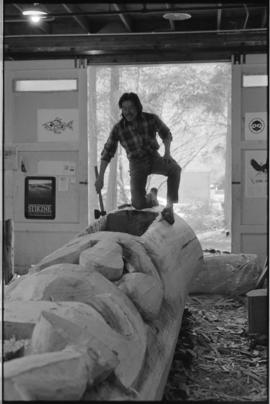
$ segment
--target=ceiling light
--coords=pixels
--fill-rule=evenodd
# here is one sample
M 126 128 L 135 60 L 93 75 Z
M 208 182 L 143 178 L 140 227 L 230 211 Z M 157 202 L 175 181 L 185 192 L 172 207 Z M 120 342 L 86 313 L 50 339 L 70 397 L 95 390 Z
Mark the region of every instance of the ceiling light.
M 32 10 L 26 10 L 22 12 L 23 15 L 28 16 L 42 16 L 47 14 L 47 13 L 40 10 L 34 9 L 30 9 Z
M 163 18 L 170 20 L 177 21 L 177 20 L 180 21 L 186 20 L 191 18 L 191 14 L 187 13 L 177 12 L 168 12 L 170 13 L 165 13 L 163 16 Z
M 34 23 L 39 23 L 41 19 L 43 19 L 46 17 L 47 13 L 38 9 L 32 8 L 34 9 L 29 9 L 22 12 L 23 15 L 28 17 L 31 22 Z
M 104 51 L 102 50 L 89 50 L 85 52 L 86 54 L 93 55 L 97 55 L 104 54 Z

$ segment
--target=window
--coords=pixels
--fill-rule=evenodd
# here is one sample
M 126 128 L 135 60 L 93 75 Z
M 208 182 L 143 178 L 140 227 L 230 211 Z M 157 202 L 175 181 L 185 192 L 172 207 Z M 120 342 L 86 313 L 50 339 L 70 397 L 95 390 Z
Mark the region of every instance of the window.
M 42 80 L 15 80 L 15 84 L 14 88 L 16 92 L 41 92 L 64 91 L 78 91 L 78 86 L 77 79 L 46 79 Z
M 257 75 L 243 75 L 243 87 L 261 87 L 268 86 L 268 76 L 264 74 L 259 74 Z

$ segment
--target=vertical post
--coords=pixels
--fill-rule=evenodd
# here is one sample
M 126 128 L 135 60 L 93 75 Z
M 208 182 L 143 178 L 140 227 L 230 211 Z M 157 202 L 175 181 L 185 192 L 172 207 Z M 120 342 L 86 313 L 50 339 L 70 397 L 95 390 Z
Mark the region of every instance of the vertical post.
M 106 198 L 106 211 L 109 212 L 117 207 L 117 168 L 118 158 L 117 160 L 118 151 L 112 160 L 111 159 L 110 166 Z M 118 119 L 118 106 L 119 84 L 119 69 L 116 65 L 115 67 L 111 67 L 111 75 L 110 98 L 110 110 L 111 116 L 110 123 L 112 127 L 117 121 Z
M 231 105 L 232 100 L 231 99 L 231 83 L 228 89 L 227 96 L 227 125 L 226 148 L 225 172 L 225 195 L 224 206 L 225 222 L 226 230 L 230 230 L 229 231 L 231 235 L 231 215 L 232 203 L 231 198 L 232 200 L 231 183 L 232 179 L 231 166 L 232 162 L 231 129 L 231 118 L 232 120 L 231 110 L 232 106 Z
M 8 219 L 4 221 L 3 242 L 3 265 L 4 281 L 7 285 L 12 278 L 14 274 L 14 238 L 13 223 L 12 219 Z
M 90 224 L 94 219 L 94 208 L 98 206 L 96 190 L 94 185 L 95 181 L 95 175 L 94 168 L 97 164 L 97 136 L 96 113 L 96 66 L 89 66 L 88 69 L 88 111 L 89 111 L 88 115 L 89 119 L 88 124 L 89 131 L 88 136 L 88 193 L 88 199 L 89 203 L 88 208 L 88 220 Z

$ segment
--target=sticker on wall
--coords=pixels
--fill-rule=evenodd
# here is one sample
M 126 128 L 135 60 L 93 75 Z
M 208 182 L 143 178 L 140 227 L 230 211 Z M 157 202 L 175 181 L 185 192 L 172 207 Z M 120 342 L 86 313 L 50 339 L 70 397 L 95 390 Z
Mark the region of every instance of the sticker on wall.
M 60 176 L 58 179 L 58 191 L 63 192 L 64 190 L 64 192 L 68 191 L 69 187 L 69 177 L 67 176 Z
M 34 177 L 25 177 L 25 217 L 28 219 L 46 219 L 48 220 L 55 219 L 55 177 Z
M 246 113 L 245 116 L 245 139 L 248 140 L 266 140 L 267 136 L 267 113 L 265 112 L 252 113 L 254 112 L 250 113 Z
M 4 169 L 7 170 L 17 170 L 18 167 L 17 150 L 16 146 L 12 145 L 6 145 L 4 149 Z
M 42 160 L 38 162 L 38 174 L 41 175 L 62 175 L 75 176 L 76 172 L 76 163 L 71 161 L 60 161 Z
M 257 198 L 267 198 L 267 179 L 269 166 L 267 154 L 266 150 L 249 150 L 245 152 L 245 171 L 246 177 L 245 186 L 245 193 L 246 197 Z
M 38 126 L 37 130 L 38 136 L 38 141 L 62 142 L 63 141 L 78 141 L 79 134 L 78 111 L 77 109 L 39 109 L 37 112 L 37 120 Z

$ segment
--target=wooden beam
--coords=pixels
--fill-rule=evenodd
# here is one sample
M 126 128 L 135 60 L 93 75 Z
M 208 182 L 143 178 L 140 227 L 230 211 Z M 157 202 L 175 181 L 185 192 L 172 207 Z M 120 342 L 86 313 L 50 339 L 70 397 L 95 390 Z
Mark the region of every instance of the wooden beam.
M 84 31 L 89 34 L 90 32 L 88 25 L 85 18 L 80 16 L 72 15 L 72 17 L 78 24 L 83 30 Z M 62 3 L 62 7 L 70 14 L 74 13 L 73 12 L 71 8 L 71 7 L 64 3 Z
M 5 284 L 8 284 L 13 277 L 14 275 L 14 226 L 13 221 L 12 219 L 8 219 L 4 221 L 3 243 L 3 271 Z
M 249 29 L 251 30 L 213 31 L 209 31 L 203 34 L 201 31 L 164 33 L 134 33 L 127 36 L 126 34 L 108 34 L 76 35 L 18 35 L 7 35 L 4 39 L 4 44 L 7 51 L 12 52 L 71 52 L 71 48 L 75 49 L 74 54 L 83 54 L 91 49 L 98 50 L 105 52 L 142 51 L 173 51 L 190 52 L 199 51 L 203 46 L 209 50 L 213 50 L 229 48 L 232 50 L 242 48 L 259 47 L 267 49 L 267 29 Z
M 132 32 L 130 19 L 122 13 L 122 7 L 120 7 L 117 3 L 113 3 L 112 5 L 115 11 L 119 12 L 119 16 L 124 26 L 128 32 Z

